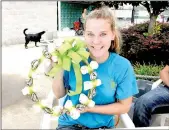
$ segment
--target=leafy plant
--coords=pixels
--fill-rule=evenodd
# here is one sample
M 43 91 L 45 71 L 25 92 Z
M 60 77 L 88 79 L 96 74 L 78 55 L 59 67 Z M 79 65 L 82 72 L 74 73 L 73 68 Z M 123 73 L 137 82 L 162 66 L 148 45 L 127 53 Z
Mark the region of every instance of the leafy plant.
M 161 30 L 161 23 L 160 25 L 157 21 L 154 28 L 154 33 L 152 34 L 159 34 Z
M 147 75 L 154 76 L 158 76 L 160 71 L 161 71 L 164 66 L 162 63 L 162 65 L 158 65 L 154 64 L 155 65 L 149 64 L 150 65 L 142 64 L 141 64 L 137 62 L 137 63 L 133 65 L 135 73 L 139 75 Z
M 153 34 L 154 35 L 155 34 L 160 34 L 161 30 L 161 24 L 158 22 L 155 23 L 153 29 L 154 27 Z M 144 32 L 143 34 L 145 37 L 149 36 L 153 35 L 149 33 L 148 32 Z
M 147 34 L 142 34 L 148 31 L 147 29 L 148 23 L 149 22 L 145 22 L 145 23 L 134 25 L 127 29 L 122 29 L 121 31 L 123 40 L 123 44 L 121 54 L 122 55 L 128 59 L 133 63 L 139 62 L 139 63 L 143 64 L 143 63 L 147 64 L 149 63 L 153 64 L 155 63 L 159 65 L 160 65 L 162 61 L 164 64 L 168 62 L 169 60 L 167 56 L 169 55 L 169 25 L 168 23 L 162 24 L 164 23 L 157 23 L 159 24 L 156 30 L 157 33 L 153 35 L 148 36 L 150 35 L 144 36 Z

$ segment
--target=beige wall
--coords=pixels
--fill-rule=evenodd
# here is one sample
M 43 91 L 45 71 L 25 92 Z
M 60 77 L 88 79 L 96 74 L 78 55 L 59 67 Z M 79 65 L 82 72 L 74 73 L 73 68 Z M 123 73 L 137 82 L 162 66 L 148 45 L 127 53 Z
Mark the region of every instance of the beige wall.
M 57 29 L 57 10 L 56 1 L 3 1 L 2 4 L 2 45 L 20 44 L 24 44 L 25 40 L 24 39 L 23 29 L 26 28 L 28 28 L 27 32 L 30 33 L 28 32 L 36 33 L 36 32 L 45 30 L 52 31 L 56 31 Z

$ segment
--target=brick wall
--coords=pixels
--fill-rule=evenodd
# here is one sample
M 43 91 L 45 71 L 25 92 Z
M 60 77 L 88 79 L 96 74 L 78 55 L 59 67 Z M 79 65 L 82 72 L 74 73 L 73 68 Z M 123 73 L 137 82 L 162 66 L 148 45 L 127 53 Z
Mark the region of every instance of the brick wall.
M 34 33 L 39 32 L 45 30 L 49 31 L 49 32 L 58 30 L 57 29 L 57 10 L 56 1 L 3 1 L 2 4 L 2 44 L 3 46 L 15 44 L 24 44 L 25 42 L 24 36 L 23 32 L 24 28 L 28 28 L 27 33 Z

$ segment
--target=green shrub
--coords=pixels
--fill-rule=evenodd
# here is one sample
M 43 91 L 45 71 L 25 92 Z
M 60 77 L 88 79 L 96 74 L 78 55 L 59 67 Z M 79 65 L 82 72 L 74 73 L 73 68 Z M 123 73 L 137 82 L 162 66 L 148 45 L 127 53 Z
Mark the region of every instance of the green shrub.
M 134 64 L 133 66 L 135 73 L 135 74 L 140 75 L 144 75 L 155 76 L 159 76 L 159 72 L 164 68 L 164 65 L 154 65 L 148 64 L 150 65 L 142 64 L 142 65 L 139 63 Z
M 144 23 L 135 25 L 130 27 L 131 28 L 121 30 L 123 40 L 123 44 L 121 54 L 122 55 L 128 59 L 133 63 L 139 62 L 141 64 L 145 63 L 146 64 L 150 64 L 148 63 L 154 64 L 156 64 L 155 63 L 159 65 L 163 62 L 164 64 L 168 62 L 169 62 L 169 57 L 168 59 L 169 53 L 169 24 L 167 23 L 158 23 L 158 26 L 156 31 L 159 32 L 160 30 L 160 33 L 157 33 L 151 36 L 147 36 L 143 35 L 147 32 L 148 32 L 148 22 L 146 22 Z M 158 28 L 159 26 L 160 28 L 160 29 Z

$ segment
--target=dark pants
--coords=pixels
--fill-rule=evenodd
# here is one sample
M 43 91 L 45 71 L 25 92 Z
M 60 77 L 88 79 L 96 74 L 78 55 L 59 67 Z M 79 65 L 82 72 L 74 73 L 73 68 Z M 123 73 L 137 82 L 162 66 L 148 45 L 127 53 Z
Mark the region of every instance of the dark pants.
M 155 108 L 168 105 L 169 107 L 169 87 L 165 86 L 162 86 L 158 87 L 148 92 L 137 99 L 134 105 L 133 121 L 136 127 L 147 127 L 151 125 L 151 119 L 152 113 Z
M 57 126 L 59 127 L 55 129 L 58 130 L 87 130 L 100 129 L 104 130 L 107 129 L 112 129 L 107 127 L 93 128 L 89 128 L 84 126 L 78 125 L 73 125 L 71 126 Z

